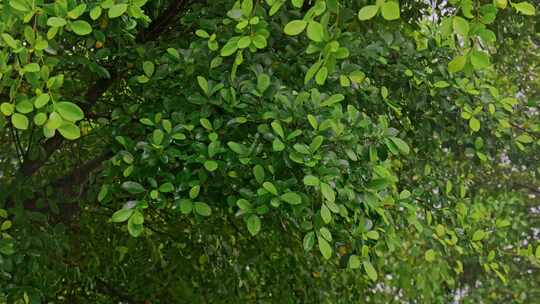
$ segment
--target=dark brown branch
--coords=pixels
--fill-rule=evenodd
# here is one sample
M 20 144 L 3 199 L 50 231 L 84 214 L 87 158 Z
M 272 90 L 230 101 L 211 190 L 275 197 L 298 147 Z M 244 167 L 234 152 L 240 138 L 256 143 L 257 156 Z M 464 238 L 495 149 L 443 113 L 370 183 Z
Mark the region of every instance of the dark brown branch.
M 100 168 L 103 162 L 112 156 L 112 151 L 106 151 L 95 158 L 90 160 L 81 166 L 75 168 L 67 174 L 51 183 L 51 186 L 55 188 L 57 192 L 66 197 L 70 197 L 77 193 L 77 189 L 75 187 L 84 183 L 90 176 L 92 172 Z M 62 209 L 62 211 L 59 215 L 55 216 L 53 222 L 67 222 L 75 213 L 79 211 L 80 207 L 78 204 L 65 204 Z M 47 204 L 43 207 L 38 207 L 35 200 L 29 200 L 24 203 L 24 210 L 39 211 L 51 209 Z
M 513 123 L 510 124 L 514 127 L 522 131 L 523 132 L 527 133 L 532 136 L 533 136 L 538 139 L 540 138 L 540 133 L 528 130 L 525 128 L 517 124 Z
M 143 30 L 139 31 L 136 39 L 138 43 L 143 43 L 156 38 L 167 30 L 167 27 L 171 25 L 174 20 L 184 8 L 184 6 L 189 2 L 186 0 L 173 0 L 164 12 L 159 16 L 153 20 L 149 27 Z
M 530 191 L 534 194 L 536 195 L 540 195 L 540 188 L 532 186 L 533 185 L 528 185 L 517 183 L 515 183 L 512 185 L 518 187 L 518 189 L 525 189 Z
M 107 151 L 93 159 L 87 162 L 81 166 L 74 169 L 69 173 L 61 178 L 58 179 L 51 184 L 55 187 L 61 187 L 64 191 L 62 192 L 66 193 L 72 191 L 71 186 L 83 183 L 88 177 L 90 173 L 100 167 L 103 162 L 112 156 L 112 151 Z
M 109 296 L 116 301 L 118 301 L 124 303 L 137 303 L 134 299 L 125 292 L 116 287 L 113 286 L 113 285 L 106 282 L 100 278 L 96 278 L 96 283 L 97 281 L 96 287 L 97 291 L 103 294 L 105 294 Z
M 44 156 L 35 160 L 30 160 L 26 159 L 21 167 L 18 171 L 24 176 L 30 176 L 34 174 L 49 158 L 53 152 L 60 148 L 60 147 L 63 142 L 63 137 L 57 135 L 44 143 L 43 147 L 45 154 Z

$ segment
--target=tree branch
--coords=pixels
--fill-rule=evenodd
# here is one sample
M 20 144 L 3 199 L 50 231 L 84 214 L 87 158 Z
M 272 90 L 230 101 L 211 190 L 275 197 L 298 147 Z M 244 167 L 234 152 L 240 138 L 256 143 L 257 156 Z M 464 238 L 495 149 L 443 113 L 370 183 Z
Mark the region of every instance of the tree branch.
M 73 196 L 76 192 L 74 186 L 84 183 L 89 177 L 91 173 L 101 167 L 102 163 L 112 156 L 112 151 L 109 150 L 81 165 L 75 168 L 67 174 L 49 184 L 56 189 L 62 195 L 66 197 Z M 65 204 L 61 213 L 54 217 L 53 222 L 67 222 L 76 212 L 80 210 L 80 206 L 77 204 Z M 47 205 L 42 207 L 38 207 L 35 200 L 27 200 L 23 205 L 25 210 L 38 211 L 49 210 L 51 206 Z
M 184 6 L 190 1 L 184 0 L 173 0 L 167 8 L 159 17 L 155 18 L 148 28 L 144 30 L 139 31 L 136 40 L 137 42 L 142 43 L 155 39 L 167 30 L 167 27 L 171 25 L 173 20 L 175 19 L 184 8 Z

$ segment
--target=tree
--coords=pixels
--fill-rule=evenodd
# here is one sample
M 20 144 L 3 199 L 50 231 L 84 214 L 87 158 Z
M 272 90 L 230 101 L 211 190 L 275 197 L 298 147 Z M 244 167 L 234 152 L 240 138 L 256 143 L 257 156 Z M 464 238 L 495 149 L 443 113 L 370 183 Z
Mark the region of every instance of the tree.
M 531 303 L 540 298 L 540 248 L 538 239 L 540 175 L 539 64 L 540 26 L 533 3 L 501 0 L 398 1 L 278 0 L 201 1 L 189 0 L 149 1 L 45 1 L 7 0 L 0 4 L 0 153 L 0 303 L 278 303 L 392 303 L 506 302 Z

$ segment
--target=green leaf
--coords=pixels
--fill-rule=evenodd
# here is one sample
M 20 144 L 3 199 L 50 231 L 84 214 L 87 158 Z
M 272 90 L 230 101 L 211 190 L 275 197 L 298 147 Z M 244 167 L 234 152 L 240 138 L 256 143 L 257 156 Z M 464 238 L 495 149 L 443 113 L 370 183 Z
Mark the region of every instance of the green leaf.
M 197 76 L 197 81 L 199 85 L 199 86 L 206 95 L 210 94 L 209 93 L 209 86 L 207 81 L 204 77 L 200 76 Z
M 174 48 L 167 48 L 167 50 L 166 50 L 169 55 L 171 55 L 174 59 L 178 60 L 180 59 L 180 55 L 178 51 Z
M 228 142 L 227 144 L 230 149 L 234 152 L 238 154 L 243 155 L 247 154 L 249 152 L 247 148 L 243 145 L 235 142 Z
M 472 117 L 469 121 L 469 126 L 472 131 L 476 132 L 480 130 L 480 125 L 481 127 L 480 121 L 474 117 Z
M 247 218 L 247 228 L 249 232 L 252 236 L 254 236 L 258 234 L 261 228 L 261 223 L 260 219 L 257 215 L 253 214 Z
M 320 135 L 319 135 L 315 137 L 310 144 L 309 149 L 313 152 L 317 151 L 320 147 L 322 144 L 324 140 L 324 137 Z
M 313 247 L 315 243 L 315 233 L 312 231 L 311 231 L 304 236 L 303 241 L 303 247 L 306 252 L 311 250 Z
M 144 230 L 144 228 L 141 222 L 142 222 L 141 218 L 144 219 L 141 213 L 137 211 L 129 218 L 128 223 L 128 230 L 129 234 L 133 237 L 137 237 L 141 235 Z
M 363 7 L 362 7 L 359 12 L 358 15 L 359 20 L 363 21 L 371 19 L 376 15 L 379 9 L 380 8 L 376 5 L 368 5 Z
M 375 269 L 371 263 L 372 262 L 366 261 L 363 262 L 363 267 L 367 274 L 369 278 L 373 281 L 377 281 L 378 277 L 377 271 Z
M 202 216 L 210 216 L 211 214 L 211 210 L 210 206 L 203 202 L 195 202 L 194 205 L 194 212 Z
M 31 73 L 39 72 L 40 71 L 40 67 L 39 64 L 35 63 L 28 63 L 30 64 L 26 64 L 23 69 L 24 72 Z
M 14 49 L 18 48 L 17 42 L 10 34 L 6 33 L 3 33 L 1 34 L 2 38 L 6 44 L 10 47 Z
M 319 70 L 323 62 L 320 60 L 319 60 L 310 67 L 306 73 L 304 80 L 304 84 L 307 84 L 315 75 Z
M 455 73 L 461 71 L 465 66 L 467 58 L 466 56 L 460 55 L 461 56 L 457 56 L 452 60 L 448 63 L 448 71 L 451 73 Z
M 159 191 L 163 193 L 168 193 L 173 192 L 175 188 L 173 184 L 169 182 L 163 184 L 159 187 Z
M 381 13 L 383 18 L 390 21 L 395 20 L 400 18 L 400 11 L 399 4 L 395 2 L 389 1 L 384 3 L 383 3 L 381 7 Z
M 484 239 L 486 235 L 486 233 L 482 230 L 481 229 L 474 232 L 472 238 L 473 241 L 480 241 Z
M 306 175 L 303 179 L 304 184 L 308 186 L 319 186 L 320 181 L 318 177 L 311 175 Z
M 0 231 L 5 231 L 12 227 L 12 222 L 9 220 L 5 220 L 7 221 L 4 221 L 0 227 Z
M 437 88 L 445 88 L 450 86 L 450 84 L 448 82 L 444 81 L 437 81 L 433 86 Z
M 11 122 L 14 127 L 20 130 L 24 130 L 28 129 L 29 124 L 29 120 L 28 119 L 25 115 L 17 113 L 14 113 L 11 117 Z
M 9 2 L 10 6 L 17 10 L 25 12 L 27 12 L 31 10 L 31 8 L 27 3 L 26 1 L 22 0 L 10 0 Z
M 66 25 L 67 23 L 67 22 L 64 18 L 58 17 L 49 17 L 47 21 L 47 25 L 53 27 L 61 27 Z
M 164 138 L 164 132 L 160 129 L 155 129 L 152 134 L 152 142 L 156 145 L 160 145 L 162 142 Z
M 351 269 L 359 269 L 361 265 L 361 263 L 360 258 L 356 255 L 351 255 L 349 258 L 348 263 L 348 267 Z
M 233 54 L 237 51 L 238 47 L 237 41 L 235 40 L 229 40 L 223 47 L 220 52 L 220 55 L 223 57 L 227 57 Z
M 278 195 L 278 192 L 276 188 L 273 184 L 274 183 L 268 182 L 264 182 L 262 185 L 264 189 L 268 191 L 269 192 L 274 195 Z
M 52 112 L 51 114 L 50 112 L 49 118 L 46 124 L 46 128 L 50 129 L 51 130 L 55 130 L 59 128 L 62 125 L 63 121 L 62 117 L 56 112 Z
M 238 47 L 239 49 L 243 49 L 249 47 L 252 41 L 250 36 L 242 36 L 238 42 Z
M 37 96 L 34 102 L 34 106 L 39 109 L 46 105 L 49 102 L 50 98 L 49 94 L 42 94 L 38 96 Z
M 367 237 L 374 240 L 378 240 L 379 238 L 379 233 L 375 230 L 370 230 L 372 231 L 368 231 L 366 234 Z
M 321 42 L 323 41 L 324 33 L 324 29 L 322 25 L 318 22 L 314 21 L 310 21 L 307 26 L 307 37 L 311 40 L 317 42 Z
M 5 102 L 3 102 L 0 106 L 0 113 L 1 111 L 3 115 L 8 116 L 12 115 L 13 114 L 15 110 L 15 106 L 13 104 Z
M 69 102 L 58 102 L 54 105 L 59 114 L 66 120 L 73 122 L 75 122 L 84 118 L 84 113 L 80 107 L 73 103 Z
M 322 237 L 318 237 L 318 243 L 319 249 L 321 253 L 325 259 L 330 259 L 332 255 L 333 250 L 332 249 L 328 242 Z
M 144 222 L 144 217 L 140 210 L 135 210 L 130 218 L 130 221 L 134 222 L 132 223 L 138 225 L 142 225 Z
M 408 199 L 411 195 L 410 191 L 406 190 L 404 190 L 399 194 L 399 198 L 402 200 Z
M 294 21 L 290 21 L 286 26 L 285 24 L 284 30 L 285 34 L 292 36 L 298 35 L 299 34 L 303 32 L 307 25 L 307 22 L 303 20 L 292 20 Z
M 191 200 L 185 199 L 181 199 L 183 200 L 180 200 L 178 204 L 179 204 L 180 211 L 184 214 L 189 214 L 192 212 L 193 208 L 193 204 Z
M 194 199 L 199 195 L 200 191 L 200 187 L 201 186 L 197 185 L 193 187 L 192 187 L 189 192 L 189 195 L 190 199 Z
M 436 252 L 432 249 L 430 249 L 426 251 L 424 257 L 427 262 L 431 262 L 435 261 L 436 256 Z
M 453 19 L 453 28 L 455 33 L 461 35 L 462 37 L 466 37 L 468 35 L 469 31 L 469 22 L 465 19 L 461 17 L 457 16 L 454 16 Z
M 335 193 L 333 189 L 326 183 L 322 182 L 320 183 L 321 191 L 322 193 L 324 198 L 333 203 L 334 201 L 335 203 Z
M 295 144 L 293 147 L 295 151 L 296 151 L 302 154 L 307 155 L 311 154 L 311 153 L 308 146 L 304 144 Z
M 283 129 L 279 121 L 276 120 L 271 123 L 271 126 L 275 133 L 281 137 L 282 138 L 286 137 L 285 136 Z
M 102 202 L 106 197 L 109 191 L 109 186 L 105 184 L 104 183 L 101 187 L 97 197 L 98 201 L 98 202 Z
M 318 122 L 316 118 L 313 115 L 309 114 L 308 113 L 307 118 L 310 124 L 313 128 L 315 130 L 319 129 L 318 128 Z
M 90 11 L 90 17 L 92 20 L 96 20 L 100 17 L 102 13 L 102 9 L 101 6 L 97 5 L 92 9 Z
M 535 140 L 532 137 L 527 134 L 522 134 L 516 138 L 516 141 L 527 144 L 530 143 L 531 143 Z
M 85 12 L 86 8 L 86 4 L 80 4 L 73 9 L 68 12 L 68 17 L 72 19 L 76 19 L 78 18 Z
M 497 219 L 496 222 L 496 227 L 498 228 L 502 228 L 507 227 L 511 225 L 511 222 L 509 220 L 505 219 Z
M 205 38 L 209 38 L 210 36 L 205 30 L 201 29 L 197 29 L 195 32 L 195 33 L 198 37 Z
M 323 204 L 320 211 L 321 217 L 323 221 L 325 224 L 329 224 L 331 222 L 332 218 L 331 212 L 325 204 Z
M 265 37 L 265 36 L 258 34 L 260 35 L 254 35 L 256 36 L 252 37 L 252 42 L 255 47 L 259 49 L 262 49 L 266 47 L 267 45 L 267 41 Z
M 71 29 L 78 35 L 82 36 L 90 34 L 92 32 L 92 28 L 90 24 L 87 22 L 83 20 L 76 20 L 78 21 L 71 22 L 70 25 Z
M 29 100 L 25 99 L 17 103 L 16 108 L 16 109 L 18 112 L 23 114 L 27 114 L 33 111 L 33 105 Z
M 137 194 L 145 192 L 145 191 L 144 187 L 140 184 L 136 182 L 131 181 L 127 181 L 123 183 L 122 182 L 121 188 L 132 194 Z
M 253 173 L 257 182 L 261 185 L 264 181 L 265 177 L 265 173 L 264 168 L 260 165 L 256 165 L 253 169 Z
M 47 115 L 44 113 L 39 113 L 35 115 L 33 119 L 34 123 L 38 126 L 42 126 L 47 120 Z
M 332 242 L 332 235 L 330 231 L 325 227 L 323 227 L 319 229 L 320 236 L 321 236 L 326 240 L 330 242 L 331 240 Z
M 270 77 L 266 74 L 262 73 L 258 75 L 257 80 L 257 89 L 260 93 L 264 93 L 270 85 Z
M 239 208 L 245 211 L 247 211 L 251 209 L 251 204 L 245 199 L 238 199 L 236 203 Z
M 215 171 L 218 167 L 218 163 L 212 160 L 208 160 L 204 162 L 204 166 L 207 170 L 211 172 Z
M 292 0 L 292 3 L 295 8 L 301 8 L 303 5 L 304 4 L 304 0 Z
M 520 13 L 524 15 L 532 16 L 535 15 L 535 7 L 531 4 L 527 2 L 521 2 L 517 3 L 512 3 L 511 5 Z
M 324 85 L 324 84 L 326 81 L 328 75 L 328 71 L 327 67 L 322 67 L 317 73 L 315 77 L 316 83 L 319 85 Z
M 77 127 L 74 123 L 68 122 L 63 122 L 58 128 L 59 133 L 65 138 L 69 140 L 73 140 L 77 139 L 81 136 L 79 127 Z
M 406 142 L 401 139 L 397 137 L 390 137 L 390 139 L 397 147 L 402 154 L 407 155 L 409 154 L 410 150 L 410 149 Z
M 128 6 L 126 5 L 128 4 L 115 4 L 109 8 L 108 15 L 108 17 L 112 19 L 120 16 L 126 12 Z
M 274 151 L 278 152 L 284 150 L 285 148 L 285 146 L 282 141 L 277 138 L 275 138 L 272 145 Z
M 342 94 L 334 94 L 327 99 L 321 103 L 321 107 L 325 107 L 333 105 L 340 102 L 345 99 L 344 95 Z
M 114 212 L 111 218 L 112 222 L 118 223 L 127 221 L 130 218 L 134 211 L 134 209 L 121 209 L 115 212 Z
M 207 130 L 213 130 L 213 128 L 212 124 L 209 120 L 205 118 L 201 118 L 199 121 L 202 126 Z
M 471 51 L 471 63 L 475 69 L 483 69 L 489 67 L 490 63 L 490 59 L 489 55 L 485 52 L 476 50 Z
M 153 76 L 155 70 L 155 66 L 153 62 L 149 61 L 145 61 L 144 63 L 143 61 L 143 70 L 147 77 L 152 77 L 152 74 Z
M 242 11 L 244 16 L 249 17 L 251 14 L 253 10 L 253 0 L 243 0 L 241 6 Z
M 301 204 L 302 201 L 300 195 L 295 192 L 288 192 L 286 193 L 281 195 L 280 198 L 284 201 L 290 204 L 295 205 Z

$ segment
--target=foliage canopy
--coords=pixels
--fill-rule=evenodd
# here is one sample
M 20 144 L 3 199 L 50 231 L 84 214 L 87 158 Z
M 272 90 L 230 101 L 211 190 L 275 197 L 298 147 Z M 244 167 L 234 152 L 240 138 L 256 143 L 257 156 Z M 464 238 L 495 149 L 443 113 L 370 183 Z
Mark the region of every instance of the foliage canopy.
M 443 303 L 533 303 L 540 300 L 539 208 L 540 140 L 540 23 L 534 2 L 498 0 L 399 1 L 393 0 L 151 0 L 105 0 L 83 1 L 3 0 L 0 4 L 0 296 L 0 303 L 238 303 Z

